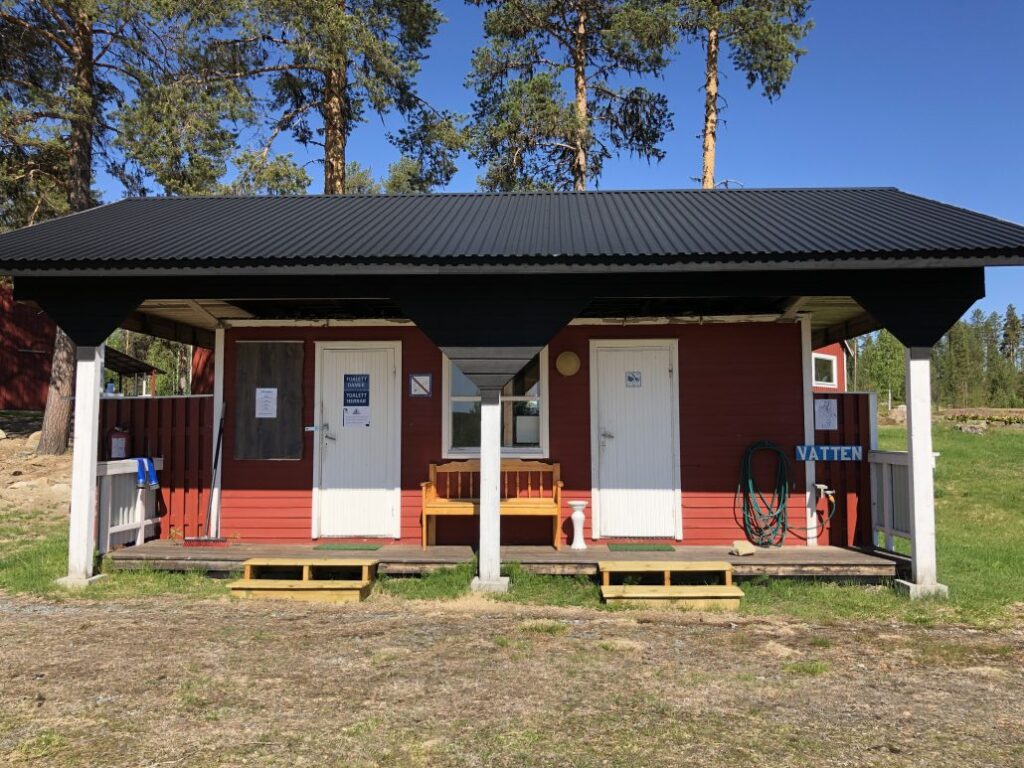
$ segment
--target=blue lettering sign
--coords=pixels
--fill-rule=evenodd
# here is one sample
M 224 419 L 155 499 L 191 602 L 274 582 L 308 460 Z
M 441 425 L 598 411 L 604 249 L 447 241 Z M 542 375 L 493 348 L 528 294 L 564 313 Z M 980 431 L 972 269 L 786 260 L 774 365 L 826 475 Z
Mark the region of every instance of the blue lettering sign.
M 343 405 L 347 407 L 365 407 L 369 406 L 369 374 L 345 374 L 344 378 L 343 399 L 344 397 Z
M 863 446 L 802 445 L 797 445 L 795 452 L 797 461 L 821 461 L 825 462 L 844 461 L 863 461 Z

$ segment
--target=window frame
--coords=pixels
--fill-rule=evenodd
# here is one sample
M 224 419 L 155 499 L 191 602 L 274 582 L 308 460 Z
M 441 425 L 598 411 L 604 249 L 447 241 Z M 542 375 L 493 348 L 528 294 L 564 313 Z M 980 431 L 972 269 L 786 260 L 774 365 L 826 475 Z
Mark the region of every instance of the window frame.
M 549 459 L 549 407 L 550 399 L 549 384 L 548 349 L 545 345 L 539 353 L 540 384 L 540 397 L 522 396 L 502 397 L 500 402 L 525 402 L 539 400 L 540 409 L 539 444 L 537 448 L 526 448 L 502 447 L 501 458 L 528 459 Z M 479 448 L 455 448 L 451 445 L 452 437 L 451 423 L 453 402 L 472 402 L 481 400 L 479 396 L 451 396 L 451 362 L 447 356 L 442 354 L 442 402 L 441 406 L 442 420 L 441 441 L 442 457 L 446 459 L 466 459 L 479 458 L 480 454 Z
M 835 389 L 839 389 L 839 363 L 838 356 L 815 352 L 812 355 L 812 374 L 813 386 L 817 387 Z M 830 361 L 832 366 L 833 382 L 820 381 L 817 376 L 815 362 L 820 359 Z

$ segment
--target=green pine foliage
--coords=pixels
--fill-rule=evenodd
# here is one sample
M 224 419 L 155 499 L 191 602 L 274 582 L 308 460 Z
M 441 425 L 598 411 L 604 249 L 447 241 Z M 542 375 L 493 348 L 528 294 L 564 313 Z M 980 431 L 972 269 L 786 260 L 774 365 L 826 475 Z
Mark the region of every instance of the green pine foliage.
M 455 172 L 455 158 L 463 142 L 459 116 L 428 104 L 418 93 L 415 77 L 443 18 L 431 0 L 239 0 L 233 33 L 218 46 L 234 54 L 223 58 L 206 82 L 233 81 L 250 88 L 262 82 L 272 95 L 263 107 L 267 133 L 263 153 L 268 153 L 278 135 L 288 132 L 302 145 L 321 149 L 324 169 L 324 190 L 326 194 L 365 193 L 369 190 L 366 177 L 349 178 L 348 141 L 353 131 L 374 116 L 381 120 L 396 112 L 402 119 L 402 127 L 387 137 L 414 164 L 415 172 L 409 183 L 419 191 L 446 184 Z
M 1021 332 L 1021 322 L 1014 306 L 1010 304 L 1002 316 L 994 312 L 987 315 L 978 310 L 956 323 L 933 349 L 933 398 L 939 406 L 963 408 L 975 407 L 1008 408 L 1024 408 L 1024 343 Z M 902 402 L 904 398 L 904 351 L 902 346 L 887 330 L 855 340 L 856 366 L 851 389 L 876 391 L 883 400 L 891 390 L 893 402 Z
M 734 69 L 744 75 L 749 88 L 760 85 L 763 95 L 771 101 L 781 96 L 799 59 L 806 51 L 800 47 L 800 41 L 812 30 L 813 22 L 805 19 L 811 5 L 810 0 L 683 0 L 680 4 L 679 29 L 684 37 L 706 45 L 709 30 L 716 30 L 719 38 L 725 44 Z
M 626 152 L 655 162 L 665 156 L 660 143 L 673 124 L 666 97 L 640 84 L 623 84 L 633 76 L 658 76 L 668 64 L 668 55 L 675 40 L 674 9 L 670 3 L 608 0 L 467 0 L 487 9 L 484 21 L 485 44 L 475 51 L 467 83 L 475 92 L 469 154 L 485 170 L 479 184 L 488 190 L 565 189 L 582 190 L 599 179 L 605 159 Z

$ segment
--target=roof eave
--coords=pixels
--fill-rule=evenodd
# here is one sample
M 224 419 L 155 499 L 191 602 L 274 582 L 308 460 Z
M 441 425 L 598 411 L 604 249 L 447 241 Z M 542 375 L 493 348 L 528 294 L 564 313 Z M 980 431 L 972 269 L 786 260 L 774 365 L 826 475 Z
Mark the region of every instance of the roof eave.
M 218 264 L 151 266 L 147 265 L 117 266 L 110 265 L 64 268 L 58 266 L 46 268 L 20 266 L 16 263 L 0 263 L 0 273 L 14 277 L 52 278 L 69 277 L 119 277 L 224 276 L 339 275 L 429 275 L 542 273 L 551 274 L 753 272 L 844 270 L 892 270 L 1013 266 L 1024 266 L 1024 252 L 995 255 L 989 253 L 982 255 L 963 254 L 906 256 L 816 257 L 783 260 L 775 259 L 751 259 L 740 261 L 643 262 L 616 261 L 611 263 L 575 262 L 540 263 L 532 259 L 511 262 L 400 264 L 354 260 L 326 264 Z

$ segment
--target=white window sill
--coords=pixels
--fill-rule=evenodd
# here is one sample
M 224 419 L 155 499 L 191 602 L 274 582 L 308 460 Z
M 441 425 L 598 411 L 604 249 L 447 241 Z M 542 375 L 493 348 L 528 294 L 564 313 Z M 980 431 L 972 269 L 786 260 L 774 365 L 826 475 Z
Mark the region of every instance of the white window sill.
M 528 451 L 522 450 L 516 451 L 503 449 L 501 453 L 501 458 L 506 459 L 549 459 L 547 451 L 539 450 Z M 468 451 L 450 450 L 443 453 L 443 458 L 452 460 L 467 459 L 479 459 L 480 455 L 479 451 Z

